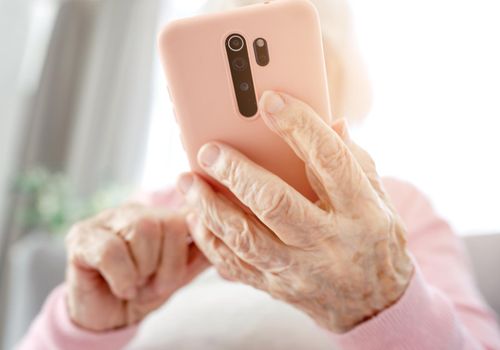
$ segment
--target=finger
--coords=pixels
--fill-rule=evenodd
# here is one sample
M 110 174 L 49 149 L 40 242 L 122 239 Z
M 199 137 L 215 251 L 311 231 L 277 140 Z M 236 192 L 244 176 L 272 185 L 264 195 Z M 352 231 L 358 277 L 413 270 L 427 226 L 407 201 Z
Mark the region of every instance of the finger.
M 154 282 L 155 290 L 160 294 L 175 290 L 180 283 L 185 272 L 188 260 L 188 241 L 187 243 L 188 230 L 184 220 L 179 217 L 173 217 L 170 219 L 162 222 L 162 226 L 163 240 L 161 246 L 161 256 L 159 265 Z
M 246 263 L 233 253 L 220 239 L 215 236 L 206 228 L 198 217 L 194 214 L 189 214 L 187 218 L 187 222 L 192 236 L 197 246 L 211 262 L 222 276 L 232 280 L 239 281 L 250 285 L 263 290 L 265 285 L 264 280 L 264 275 L 254 267 Z
M 287 245 L 296 246 L 310 245 L 320 239 L 332 236 L 331 221 L 328 214 L 307 199 L 277 176 L 256 164 L 240 153 L 228 146 L 218 143 L 209 143 L 202 147 L 199 153 L 199 163 L 209 175 L 224 185 Z M 185 192 L 179 183 L 180 190 Z
M 128 245 L 139 274 L 138 285 L 143 286 L 154 273 L 157 269 L 160 256 L 160 252 L 162 236 L 160 224 L 158 220 L 154 218 L 145 216 L 147 217 L 139 217 L 118 232 L 118 235 L 123 238 Z
M 195 207 L 201 220 L 208 229 L 225 243 L 239 258 L 263 271 L 276 272 L 281 271 L 290 266 L 290 249 L 254 217 L 247 214 L 241 209 L 220 194 L 216 194 L 204 180 L 195 176 L 187 199 L 189 203 Z M 193 176 L 189 174 L 185 176 Z
M 188 254 L 188 264 L 186 269 L 186 273 L 183 280 L 182 284 L 184 285 L 190 282 L 201 273 L 209 267 L 212 266 L 210 262 L 194 243 L 190 243 L 188 249 L 189 253 Z
M 338 134 L 349 149 L 367 177 L 371 185 L 381 198 L 387 199 L 387 195 L 384 189 L 380 178 L 377 172 L 375 163 L 369 153 L 351 139 L 346 119 L 343 118 L 335 121 L 332 125 L 333 130 Z
M 115 232 L 126 241 L 131 253 L 139 273 L 139 278 L 138 285 L 143 286 L 148 282 L 157 270 L 159 263 L 163 236 L 162 229 L 162 222 L 172 217 L 169 212 L 161 208 L 153 208 L 135 203 L 130 203 L 115 210 L 110 211 L 107 216 L 101 217 L 101 221 L 106 223 L 109 228 Z
M 335 206 L 331 203 L 330 198 L 327 191 L 325 187 L 318 178 L 311 170 L 307 165 L 305 168 L 307 178 L 313 190 L 318 196 L 318 200 L 316 203 L 320 208 L 326 211 L 330 210 L 331 211 L 335 211 Z
M 344 208 L 354 204 L 359 205 L 358 199 L 366 198 L 372 200 L 374 193 L 366 177 L 347 147 L 336 133 L 306 104 L 287 95 L 266 91 L 259 102 L 262 117 L 267 125 L 287 142 L 297 155 L 301 158 L 323 185 L 326 190 L 331 205 L 336 208 Z
M 114 295 L 123 299 L 133 299 L 137 293 L 136 282 L 138 278 L 138 274 L 125 242 L 117 236 L 106 229 L 100 228 L 88 223 L 83 223 L 75 226 L 71 229 L 66 239 L 67 250 L 70 263 L 82 268 L 97 270 L 106 281 Z
M 367 177 L 371 185 L 381 198 L 386 198 L 387 196 L 384 190 L 379 176 L 376 170 L 375 163 L 368 153 L 351 139 L 346 119 L 342 118 L 334 121 L 332 124 L 332 128 L 339 136 L 350 151 L 352 155 L 356 160 Z M 315 174 L 310 168 L 306 166 L 306 175 L 313 189 L 319 198 L 319 203 L 320 207 L 324 208 L 326 203 L 327 204 L 334 207 L 334 203 L 330 203 L 330 199 L 328 197 L 328 191 Z

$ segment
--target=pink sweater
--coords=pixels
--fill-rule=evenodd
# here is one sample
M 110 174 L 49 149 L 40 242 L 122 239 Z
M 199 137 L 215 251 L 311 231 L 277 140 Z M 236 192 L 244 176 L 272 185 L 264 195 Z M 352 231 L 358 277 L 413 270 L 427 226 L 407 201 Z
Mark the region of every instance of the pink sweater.
M 409 184 L 390 179 L 384 179 L 385 187 L 408 228 L 408 245 L 417 266 L 416 271 L 406 292 L 398 302 L 378 315 L 344 334 L 331 334 L 332 343 L 343 349 L 500 349 L 500 337 L 495 318 L 484 302 L 475 285 L 467 264 L 467 259 L 460 239 L 455 236 L 449 225 L 436 215 L 427 199 L 416 189 Z M 78 328 L 70 319 L 66 310 L 64 285 L 54 290 L 48 298 L 42 311 L 34 321 L 29 331 L 19 346 L 19 350 L 36 349 L 107 350 L 122 348 L 134 337 L 137 327 L 133 327 L 104 333 L 95 333 Z M 173 190 L 151 196 L 151 201 L 156 205 L 177 206 L 181 200 Z

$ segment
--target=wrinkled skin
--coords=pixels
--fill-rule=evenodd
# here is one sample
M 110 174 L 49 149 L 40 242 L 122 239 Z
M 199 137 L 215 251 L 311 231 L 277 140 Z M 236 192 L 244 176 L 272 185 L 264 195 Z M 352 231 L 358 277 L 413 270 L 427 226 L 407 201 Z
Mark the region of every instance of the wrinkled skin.
M 251 212 L 243 209 L 212 189 L 202 178 L 192 173 L 181 175 L 178 185 L 192 209 L 186 220 L 196 244 L 224 277 L 251 285 L 304 311 L 323 327 L 335 332 L 345 332 L 393 304 L 405 291 L 413 272 L 413 266 L 406 250 L 405 229 L 383 189 L 370 156 L 350 139 L 345 121 L 337 121 L 330 129 L 309 106 L 285 94 L 266 92 L 260 102 L 261 115 L 268 127 L 282 137 L 305 163 L 309 180 L 319 199 L 317 203 L 312 203 L 278 177 L 255 164 L 239 152 L 222 143 L 210 143 L 202 147 L 199 154 L 199 163 L 209 175 L 227 187 Z
M 92 331 L 105 331 L 137 323 L 149 313 L 159 307 L 178 289 L 185 285 L 210 264 L 194 244 L 189 244 L 189 235 L 185 220 L 185 214 L 171 212 L 164 209 L 155 209 L 135 204 L 128 204 L 122 207 L 106 211 L 88 220 L 76 224 L 70 231 L 66 240 L 68 259 L 66 283 L 67 289 L 67 304 L 70 318 L 79 326 Z

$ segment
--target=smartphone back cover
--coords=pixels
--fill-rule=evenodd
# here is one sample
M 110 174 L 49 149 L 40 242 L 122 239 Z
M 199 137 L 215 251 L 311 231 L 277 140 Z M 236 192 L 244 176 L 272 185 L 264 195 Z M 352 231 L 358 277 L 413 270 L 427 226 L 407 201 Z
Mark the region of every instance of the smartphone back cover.
M 243 36 L 246 41 L 257 99 L 266 90 L 283 91 L 308 103 L 330 125 L 330 110 L 320 25 L 316 9 L 306 0 L 282 0 L 244 7 L 222 13 L 200 16 L 171 22 L 162 32 L 159 44 L 170 93 L 175 109 L 184 144 L 192 169 L 206 178 L 214 186 L 224 192 L 228 192 L 204 174 L 197 162 L 197 153 L 201 146 L 210 141 L 218 141 L 231 145 L 257 163 L 279 176 L 309 199 L 317 199 L 307 180 L 304 164 L 281 138 L 269 130 L 258 114 L 250 119 L 241 116 L 238 109 L 225 47 L 225 40 L 230 34 L 237 33 Z M 256 63 L 253 47 L 254 40 L 261 37 L 267 39 L 270 61 L 264 68 Z

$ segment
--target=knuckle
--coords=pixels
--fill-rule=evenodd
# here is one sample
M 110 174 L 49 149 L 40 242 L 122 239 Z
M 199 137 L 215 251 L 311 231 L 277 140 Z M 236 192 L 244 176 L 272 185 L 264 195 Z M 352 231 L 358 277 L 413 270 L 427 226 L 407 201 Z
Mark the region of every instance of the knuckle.
M 226 266 L 219 264 L 214 266 L 219 275 L 223 278 L 230 281 L 236 281 L 237 279 L 232 270 L 228 269 Z
M 214 256 L 218 261 L 222 261 L 222 260 L 219 254 L 220 246 L 221 244 L 217 239 L 206 232 L 206 233 L 202 238 L 205 245 L 210 252 L 212 256 Z
M 233 154 L 230 150 L 226 155 L 223 155 L 224 159 L 224 166 L 220 167 L 219 180 L 225 185 L 230 188 L 232 188 L 238 183 L 240 163 L 239 159 Z
M 64 240 L 66 248 L 70 253 L 78 246 L 88 230 L 88 223 L 85 221 L 81 221 L 72 225 L 69 230 Z
M 276 273 L 280 273 L 289 269 L 292 265 L 292 263 L 289 254 L 280 253 L 273 255 L 268 255 L 260 264 L 265 271 Z
M 362 216 L 362 220 L 365 227 L 369 227 L 373 233 L 389 233 L 395 221 L 394 219 L 394 215 L 389 208 L 385 208 L 373 203 L 369 203 L 365 208 Z
M 234 187 L 233 187 L 239 198 L 241 198 L 244 203 L 251 207 L 258 207 L 261 201 L 266 198 L 261 198 L 263 193 L 266 193 L 260 190 L 264 187 L 268 188 L 270 186 L 264 186 L 260 187 L 259 185 L 262 181 L 256 182 L 258 181 L 243 181 L 242 182 L 240 178 L 240 182 L 236 183 Z
M 224 220 L 220 208 L 216 205 L 216 201 L 212 200 L 204 200 L 202 214 L 202 221 L 208 226 L 206 227 L 210 227 L 215 231 L 223 233 L 226 225 L 224 223 L 228 219 Z
M 249 226 L 247 222 L 242 218 L 237 218 L 228 230 L 229 237 L 233 237 L 234 244 L 238 251 L 240 253 L 246 256 L 250 256 L 254 255 L 255 247 L 255 242 L 254 235 Z
M 72 225 L 68 232 L 68 233 L 65 238 L 65 244 L 68 250 L 71 246 L 72 246 L 74 242 L 80 234 L 82 231 L 82 225 L 81 223 L 77 223 L 73 225 Z
M 338 164 L 345 165 L 349 164 L 350 157 L 348 157 L 348 151 L 346 147 L 342 147 L 341 145 L 337 143 L 333 146 L 332 146 L 330 138 L 325 137 L 321 139 L 320 143 L 316 149 L 321 151 L 318 152 L 318 160 L 322 166 L 328 169 L 333 169 L 338 168 Z
M 102 247 L 100 248 L 100 252 L 97 259 L 97 266 L 104 268 L 110 265 L 116 263 L 123 258 L 124 250 L 123 243 L 119 240 L 114 237 L 106 239 L 102 244 Z
M 302 104 L 296 102 L 291 104 L 287 110 L 287 114 L 288 118 L 279 118 L 278 121 L 282 132 L 292 132 L 297 129 L 306 130 L 305 128 L 310 124 L 310 117 L 311 111 Z
M 289 215 L 291 211 L 293 205 L 290 197 L 287 191 L 272 191 L 268 186 L 264 186 L 259 190 L 258 195 L 259 199 L 257 201 L 260 205 L 259 211 L 263 219 L 274 220 L 279 220 Z
M 205 230 L 200 230 L 200 232 L 194 237 L 197 245 L 199 249 L 203 251 L 207 258 L 215 265 L 220 260 L 217 253 L 218 247 L 218 241 L 210 234 Z
M 237 281 L 235 280 L 240 280 L 242 279 L 242 275 L 241 268 L 239 268 L 236 262 L 233 258 L 227 257 L 224 261 L 220 261 L 215 265 L 217 270 L 220 275 L 227 279 Z
M 281 132 L 288 138 L 295 140 L 299 137 L 308 139 L 309 142 L 313 142 L 317 140 L 317 136 L 318 132 L 316 124 L 313 121 L 317 116 L 315 112 L 308 106 L 298 102 L 299 103 L 294 103 L 288 112 L 288 118 L 281 118 L 280 122 L 281 128 Z M 297 134 L 297 130 L 301 130 L 300 134 Z
M 115 231 L 118 235 L 122 237 L 127 241 L 133 243 L 140 241 L 153 239 L 159 234 L 156 229 L 156 223 L 154 219 L 146 216 L 142 216 L 140 217 L 134 218 L 127 222 L 121 227 L 117 227 Z
M 134 231 L 136 236 L 142 236 L 147 239 L 153 239 L 158 237 L 159 233 L 158 227 L 158 222 L 154 219 L 150 217 L 141 217 L 136 221 L 135 225 L 135 229 Z

